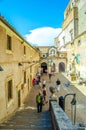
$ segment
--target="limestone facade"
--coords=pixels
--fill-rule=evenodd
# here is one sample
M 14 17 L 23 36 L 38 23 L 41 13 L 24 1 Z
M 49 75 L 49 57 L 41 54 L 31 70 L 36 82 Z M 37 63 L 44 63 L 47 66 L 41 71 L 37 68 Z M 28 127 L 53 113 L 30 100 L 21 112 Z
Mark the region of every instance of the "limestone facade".
M 66 64 L 67 60 L 66 62 L 67 56 L 67 55 L 65 51 L 63 52 L 59 51 L 61 50 L 57 51 L 59 50 L 54 46 L 38 46 L 39 50 L 40 50 L 41 58 L 40 64 L 41 66 L 44 70 L 45 73 L 47 69 L 48 74 L 49 73 L 51 73 L 51 70 L 54 69 L 54 72 L 58 73 L 59 72 L 65 72 L 66 70 Z
M 81 79 L 82 78 L 86 80 L 86 49 L 85 51 L 86 45 L 86 31 L 84 32 L 79 35 L 78 36 L 78 37 L 74 39 L 74 53 L 77 59 L 76 60 L 76 73 L 78 73 Z
M 40 55 L 38 51 L 33 47 L 17 32 L 16 31 L 1 15 L 0 17 L 0 122 L 1 122 L 14 112 L 19 107 L 23 104 L 26 97 L 29 92 L 32 85 L 32 79 L 37 72 L 39 64 Z M 2 70 L 3 68 L 3 72 Z
M 72 71 L 78 75 L 78 77 L 83 77 L 83 78 L 85 77 L 86 79 L 86 71 L 85 73 L 86 67 L 86 55 L 85 57 L 86 53 L 85 51 L 86 37 L 86 21 L 85 23 L 86 19 L 86 1 L 82 0 L 70 0 L 70 1 L 66 9 L 65 8 L 64 16 L 64 20 L 62 26 L 62 31 L 59 35 L 59 36 L 55 38 L 55 47 L 56 45 L 59 49 L 62 46 L 64 46 L 67 52 L 67 71 L 71 73 L 72 73 Z

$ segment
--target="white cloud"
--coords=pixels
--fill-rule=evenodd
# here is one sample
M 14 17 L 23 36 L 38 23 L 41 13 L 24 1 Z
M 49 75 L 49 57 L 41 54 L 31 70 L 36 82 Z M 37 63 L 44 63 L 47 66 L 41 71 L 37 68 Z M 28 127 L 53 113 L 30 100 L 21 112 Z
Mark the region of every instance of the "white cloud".
M 25 37 L 25 38 L 30 44 L 40 46 L 49 46 L 50 44 L 50 46 L 54 45 L 54 38 L 58 36 L 58 35 L 61 31 L 63 29 L 59 28 L 45 27 L 41 27 L 43 28 L 37 28 L 33 30 L 30 30 L 30 34 L 26 34 Z

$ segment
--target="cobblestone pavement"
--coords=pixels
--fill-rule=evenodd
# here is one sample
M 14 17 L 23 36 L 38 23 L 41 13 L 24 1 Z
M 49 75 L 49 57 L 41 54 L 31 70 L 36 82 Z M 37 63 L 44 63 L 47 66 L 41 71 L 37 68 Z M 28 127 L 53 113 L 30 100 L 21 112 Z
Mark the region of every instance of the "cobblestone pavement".
M 39 114 L 36 109 L 36 100 L 35 102 L 36 95 L 40 89 L 39 86 L 36 86 L 32 87 L 32 88 L 29 95 L 27 96 L 26 101 L 25 101 L 23 106 L 18 110 L 18 112 L 7 121 L 0 125 L 0 130 L 6 130 L 4 129 L 13 130 L 43 130 L 41 129 L 48 130 L 53 130 L 51 122 L 50 114 L 48 110 L 49 110 L 49 98 L 51 94 L 49 90 L 50 85 L 51 86 L 56 87 L 56 81 L 58 77 L 61 81 L 61 87 L 59 92 L 56 91 L 55 93 L 57 97 L 57 101 L 59 104 L 59 97 L 62 96 L 64 97 L 67 94 L 72 93 L 76 93 L 77 104 L 76 105 L 76 117 L 75 124 L 82 123 L 86 124 L 86 97 L 75 84 L 71 84 L 70 87 L 66 87 L 65 84 L 68 80 L 63 74 L 59 73 L 60 74 L 54 74 L 51 79 L 51 83 L 49 80 L 49 78 L 47 74 L 45 74 L 40 78 L 42 79 L 46 79 L 47 83 L 46 82 L 47 94 L 47 99 L 48 103 L 43 106 L 43 112 Z M 74 115 L 75 109 L 74 111 L 75 106 L 72 106 L 71 103 L 73 96 L 70 95 L 66 97 L 65 104 L 65 111 L 69 118 L 73 121 L 74 121 Z M 40 121 L 39 125 L 37 125 L 37 121 Z M 16 127 L 13 127 L 14 126 Z

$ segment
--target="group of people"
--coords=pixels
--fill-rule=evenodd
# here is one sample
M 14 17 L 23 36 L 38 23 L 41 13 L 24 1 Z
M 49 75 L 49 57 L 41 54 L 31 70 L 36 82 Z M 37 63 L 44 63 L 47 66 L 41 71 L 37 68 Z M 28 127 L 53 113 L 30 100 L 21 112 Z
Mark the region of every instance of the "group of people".
M 35 75 L 37 76 L 33 78 L 32 83 L 33 86 L 38 85 L 39 85 L 41 74 L 39 72 Z
M 37 112 L 39 112 L 37 113 L 42 112 L 42 109 L 43 105 L 44 105 L 49 102 L 46 100 L 47 93 L 46 88 L 46 81 L 43 77 L 43 79 L 41 79 L 41 75 L 39 72 L 37 73 L 35 78 L 33 78 L 32 82 L 33 86 L 37 85 L 39 88 L 38 94 L 36 96 Z M 61 82 L 59 79 L 59 77 L 56 81 L 56 88 L 58 92 L 60 90 Z M 49 75 L 49 81 L 51 81 L 52 74 L 50 72 Z
M 37 113 L 42 112 L 42 106 L 47 103 L 49 102 L 46 100 L 47 93 L 46 88 L 46 80 L 44 79 L 43 78 L 42 85 L 39 90 L 40 90 L 36 96 L 37 112 L 39 112 Z M 56 86 L 57 92 L 60 91 L 61 82 L 59 78 L 56 80 Z

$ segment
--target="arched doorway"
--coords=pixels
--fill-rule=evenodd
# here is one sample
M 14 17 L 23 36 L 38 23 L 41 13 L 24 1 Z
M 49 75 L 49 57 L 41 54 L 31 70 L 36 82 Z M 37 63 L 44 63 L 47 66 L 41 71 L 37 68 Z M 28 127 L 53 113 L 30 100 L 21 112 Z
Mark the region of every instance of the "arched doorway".
M 59 72 L 65 72 L 65 65 L 62 61 L 60 64 L 59 62 Z
M 47 73 L 47 63 L 44 62 L 41 64 L 41 68 L 43 68 L 43 73 Z

